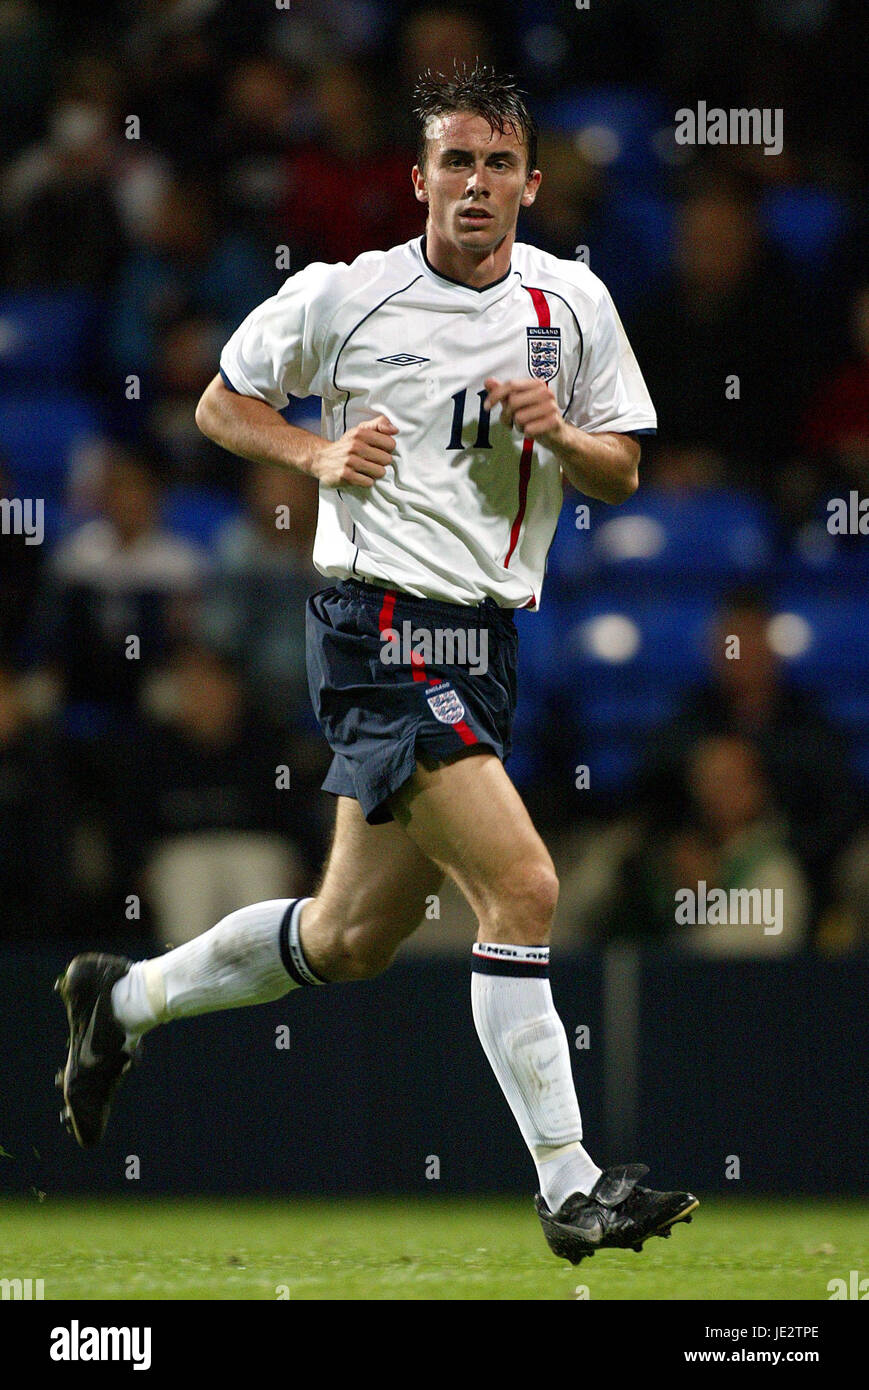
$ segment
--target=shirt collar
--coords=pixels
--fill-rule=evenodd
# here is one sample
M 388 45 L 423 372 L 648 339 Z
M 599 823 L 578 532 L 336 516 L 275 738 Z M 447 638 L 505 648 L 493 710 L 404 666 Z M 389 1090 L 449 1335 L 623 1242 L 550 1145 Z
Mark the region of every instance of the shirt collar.
M 427 273 L 436 281 L 446 286 L 451 286 L 479 296 L 486 295 L 490 292 L 499 288 L 503 288 L 512 275 L 517 274 L 511 263 L 504 275 L 482 287 L 472 286 L 448 276 L 437 270 L 431 264 L 426 253 L 426 235 L 423 233 L 416 244 L 417 253 Z

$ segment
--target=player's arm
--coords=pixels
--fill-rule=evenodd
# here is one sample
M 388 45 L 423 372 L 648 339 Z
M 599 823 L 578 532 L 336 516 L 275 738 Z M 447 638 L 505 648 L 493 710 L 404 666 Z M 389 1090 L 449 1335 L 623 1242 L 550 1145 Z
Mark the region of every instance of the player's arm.
M 546 445 L 560 458 L 563 473 L 577 490 L 593 498 L 614 504 L 625 501 L 635 493 L 639 485 L 638 469 L 641 453 L 640 443 L 632 436 L 613 432 L 589 433 L 563 421 L 559 435 Z
M 581 492 L 595 499 L 614 504 L 627 500 L 638 488 L 638 467 L 641 451 L 639 443 L 632 436 L 613 432 L 589 433 L 567 422 L 561 413 L 554 395 L 545 381 L 530 378 L 503 382 L 490 378 L 485 381 L 488 394 L 483 405 L 490 411 L 500 403 L 503 423 L 509 427 L 514 426 L 526 437 L 538 440 L 559 458 L 565 477 Z
M 267 402 L 229 390 L 218 373 L 205 390 L 197 406 L 194 420 L 204 435 L 230 452 L 256 463 L 268 463 L 291 467 L 314 477 L 325 487 L 357 486 L 369 488 L 384 475 L 391 461 L 396 429 L 385 416 L 353 427 L 335 441 L 329 441 L 303 428 L 290 424 Z

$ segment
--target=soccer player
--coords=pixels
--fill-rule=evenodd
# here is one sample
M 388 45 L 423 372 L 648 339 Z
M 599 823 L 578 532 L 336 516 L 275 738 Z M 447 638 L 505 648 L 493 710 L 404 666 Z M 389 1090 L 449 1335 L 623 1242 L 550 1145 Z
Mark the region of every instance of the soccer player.
M 66 1118 L 83 1147 L 101 1138 L 114 1092 L 145 1031 L 168 1020 L 276 999 L 290 990 L 369 978 L 385 969 L 447 874 L 457 884 L 479 919 L 471 975 L 472 1014 L 481 1043 L 537 1167 L 536 1208 L 550 1247 L 574 1263 L 605 1246 L 636 1247 L 690 1216 L 698 1201 L 688 1192 L 657 1192 L 638 1185 L 647 1168 L 636 1164 L 601 1171 L 585 1148 L 566 1035 L 550 994 L 547 941 L 558 888 L 550 857 L 504 767 L 515 703 L 516 608 L 537 608 L 562 498 L 562 476 L 591 497 L 619 504 L 638 487 L 639 435 L 655 431 L 656 416 L 632 351 L 605 286 L 582 264 L 563 261 L 515 241 L 518 212 L 534 202 L 540 183 L 534 121 L 513 81 L 478 66 L 448 79 L 427 74 L 418 84 L 419 151 L 412 177 L 416 198 L 428 208 L 425 236 L 347 264 L 311 264 L 247 317 L 230 339 L 195 416 L 204 434 L 242 458 L 300 469 L 318 480 L 320 508 L 313 563 L 333 582 L 307 602 L 308 663 L 311 697 L 334 757 L 323 787 L 337 797 L 334 840 L 316 897 L 243 906 L 197 938 L 151 961 L 90 954 L 75 957 L 58 983 L 70 1025 L 69 1055 L 61 1076 Z M 287 424 L 279 413 L 290 397 L 322 397 L 322 435 Z

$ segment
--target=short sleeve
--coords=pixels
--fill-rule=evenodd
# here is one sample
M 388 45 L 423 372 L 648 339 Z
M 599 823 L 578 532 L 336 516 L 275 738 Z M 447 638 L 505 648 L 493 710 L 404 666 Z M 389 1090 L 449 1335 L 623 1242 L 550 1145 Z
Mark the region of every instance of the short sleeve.
M 285 408 L 290 396 L 302 397 L 324 394 L 326 374 L 322 358 L 326 323 L 330 313 L 329 274 L 333 267 L 317 263 L 290 277 L 278 293 L 255 308 L 234 332 L 221 353 L 220 370 L 225 383 L 238 393 L 260 399 L 279 410 Z
M 573 395 L 566 417 L 570 423 L 589 432 L 615 431 L 620 433 L 655 431 L 657 423 L 656 413 L 636 359 L 609 293 L 603 288 L 592 330 L 587 341 Z

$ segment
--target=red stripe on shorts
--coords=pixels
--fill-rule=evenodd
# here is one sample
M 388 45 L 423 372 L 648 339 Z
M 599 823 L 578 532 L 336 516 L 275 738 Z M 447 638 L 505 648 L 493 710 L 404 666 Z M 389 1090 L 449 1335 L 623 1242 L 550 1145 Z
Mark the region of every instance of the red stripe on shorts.
M 392 628 L 397 594 L 395 590 L 388 590 L 384 597 L 379 616 L 378 625 L 380 633 Z M 428 677 L 422 656 L 417 651 L 411 651 L 412 678 L 416 682 L 427 682 L 433 686 L 441 683 L 441 678 Z M 478 742 L 477 737 L 464 719 L 452 726 L 463 743 L 470 746 Z
M 397 596 L 395 590 L 388 590 L 385 594 L 379 616 L 378 623 L 379 632 L 382 633 L 386 630 L 392 628 L 393 615 Z

